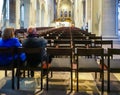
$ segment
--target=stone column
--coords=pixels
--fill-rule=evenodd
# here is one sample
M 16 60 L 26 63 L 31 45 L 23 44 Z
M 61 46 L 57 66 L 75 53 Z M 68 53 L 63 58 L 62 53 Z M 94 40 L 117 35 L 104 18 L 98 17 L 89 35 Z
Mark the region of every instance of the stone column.
M 91 27 L 92 27 L 91 22 L 91 0 L 86 0 L 86 14 L 85 18 L 86 16 L 86 21 L 88 24 L 88 32 L 92 32 Z
M 54 0 L 54 20 L 57 19 L 57 4 L 56 0 Z
M 99 35 L 99 30 L 98 32 L 99 28 L 99 18 L 98 20 L 99 14 L 99 4 L 98 0 L 92 0 L 91 5 L 91 14 L 92 12 L 91 17 L 91 25 L 92 25 L 91 29 L 92 27 L 91 32 L 97 35 Z
M 75 3 L 74 8 L 74 18 L 75 26 L 81 28 L 83 25 L 83 0 L 75 0 L 75 1 L 74 5 Z
M 102 22 L 103 27 L 102 25 L 103 29 L 102 30 L 102 34 L 104 37 L 108 37 L 112 38 L 110 37 L 114 38 L 115 37 L 116 39 L 116 31 L 115 33 L 116 29 L 116 18 L 115 20 L 116 16 L 116 0 L 103 0 L 103 7 L 102 5 L 103 9 L 103 15 L 102 13 L 103 17 Z
M 15 24 L 16 20 L 15 22 L 16 18 L 16 0 L 9 0 L 9 25 L 10 27 L 14 27 L 15 29 Z
M 87 23 L 89 19 L 90 21 L 91 15 L 91 0 L 86 0 L 86 21 Z
M 36 27 L 39 27 L 40 25 L 40 4 L 39 0 L 37 0 L 37 4 L 36 13 Z
M 37 26 L 35 25 L 36 21 L 35 23 L 36 16 L 35 5 L 36 1 L 34 0 L 30 0 L 29 11 L 29 26 L 33 27 Z
M 30 20 L 29 22 L 30 16 L 30 0 L 24 0 L 24 28 L 28 28 L 29 26 Z
M 16 0 L 16 14 L 15 15 L 16 19 L 15 24 L 16 28 L 20 28 L 20 0 Z

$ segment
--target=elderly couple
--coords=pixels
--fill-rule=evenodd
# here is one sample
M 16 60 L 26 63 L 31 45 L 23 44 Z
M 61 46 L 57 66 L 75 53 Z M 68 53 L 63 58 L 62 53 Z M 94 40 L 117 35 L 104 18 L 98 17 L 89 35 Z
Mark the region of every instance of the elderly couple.
M 31 56 L 32 58 L 30 59 L 32 59 L 29 64 L 29 66 L 33 67 L 34 65 L 34 67 L 39 65 L 41 63 L 41 59 L 42 59 L 43 69 L 43 75 L 46 75 L 47 73 L 46 65 L 48 58 L 49 60 L 48 64 L 49 63 L 51 63 L 51 59 L 53 59 L 49 56 L 48 56 L 45 50 L 45 48 L 47 44 L 47 40 L 43 38 L 37 37 L 36 36 L 37 32 L 35 28 L 29 28 L 27 31 L 28 36 L 27 36 L 26 40 L 25 38 L 21 44 L 19 40 L 19 39 L 14 36 L 14 28 L 6 28 L 5 30 L 4 28 L 4 32 L 3 30 L 1 35 L 0 42 L 0 47 L 20 47 L 35 48 L 39 47 L 43 48 L 42 51 L 42 57 L 41 54 L 39 54 L 36 56 Z M 11 56 L 3 57 L 1 54 L 0 57 L 0 64 L 1 66 L 8 65 L 9 65 L 11 61 L 11 57 L 10 59 Z M 28 55 L 26 56 L 25 53 L 23 53 L 19 56 L 21 56 L 21 61 L 24 65 L 25 60 L 26 62 L 26 57 L 29 56 L 31 55 Z M 35 72 L 31 71 L 31 77 L 34 77 L 34 73 Z

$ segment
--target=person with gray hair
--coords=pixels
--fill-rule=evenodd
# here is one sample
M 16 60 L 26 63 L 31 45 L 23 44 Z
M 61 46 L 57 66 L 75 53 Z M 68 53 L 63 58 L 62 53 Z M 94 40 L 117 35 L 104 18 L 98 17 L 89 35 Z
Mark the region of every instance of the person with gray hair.
M 38 54 L 30 55 L 30 54 L 26 56 L 30 59 L 27 60 L 29 60 L 29 64 L 26 64 L 31 67 L 35 67 L 39 65 L 39 64 L 43 64 L 44 65 L 48 62 L 49 63 L 51 63 L 51 58 L 48 56 L 46 51 L 45 48 L 47 44 L 47 40 L 43 38 L 39 37 L 38 36 L 36 29 L 37 28 L 34 28 L 30 27 L 30 29 L 29 27 L 27 31 L 28 35 L 27 38 L 25 40 L 24 39 L 22 43 L 23 47 L 30 48 L 36 48 L 41 47 L 42 49 L 42 54 Z M 46 71 L 45 67 L 44 69 L 43 67 L 43 75 L 45 75 Z M 35 72 L 31 71 L 31 77 L 34 77 L 34 73 Z M 48 61 L 49 58 L 49 62 Z

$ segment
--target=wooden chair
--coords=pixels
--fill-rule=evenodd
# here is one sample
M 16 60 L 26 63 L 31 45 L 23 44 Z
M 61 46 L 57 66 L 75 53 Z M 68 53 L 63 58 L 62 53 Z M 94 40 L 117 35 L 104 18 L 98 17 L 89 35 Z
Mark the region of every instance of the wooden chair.
M 89 36 L 88 38 L 93 41 L 98 41 L 96 40 L 101 41 L 102 40 L 102 36 Z
M 107 56 L 107 52 L 108 48 L 113 48 L 113 40 L 100 40 L 102 41 L 97 40 L 95 41 L 94 42 L 94 47 L 97 48 L 104 48 L 104 56 Z
M 11 64 L 9 65 L 0 65 L 0 70 L 4 70 L 5 72 L 5 76 L 7 76 L 7 70 L 13 71 L 12 72 L 11 76 L 12 74 L 12 89 L 15 89 L 14 84 L 14 63 L 15 65 L 14 60 L 15 62 L 14 57 L 14 48 L 5 48 L 1 47 L 0 50 L 0 54 L 2 58 L 2 55 L 4 59 L 5 56 L 9 56 L 10 55 L 12 59 Z M 0 63 L 1 63 L 1 62 L 0 61 Z
M 87 48 L 91 47 L 91 40 L 73 40 L 73 47 L 76 48 Z
M 48 42 L 47 47 L 60 48 L 67 48 L 65 47 L 69 48 L 72 47 L 71 42 L 71 40 L 69 39 L 61 39 L 63 40 L 59 39 L 54 39 L 56 40 L 48 40 Z
M 61 40 L 57 39 L 59 40 L 54 40 L 54 45 L 55 43 L 56 47 L 64 48 L 68 48 L 72 47 L 71 42 L 71 40 L 69 39 L 63 39 Z
M 41 71 L 41 91 L 43 87 L 43 76 L 42 75 L 43 74 L 42 71 L 44 70 L 42 69 L 42 61 L 40 62 L 40 64 L 37 66 L 36 67 L 31 67 L 31 66 L 29 66 L 29 63 L 31 60 L 36 60 L 34 58 L 31 57 L 31 58 L 30 57 L 28 58 L 28 56 L 27 56 L 26 63 L 27 63 L 27 65 L 23 65 L 21 67 L 20 60 L 18 60 L 18 76 L 17 76 L 17 89 L 19 89 L 20 88 L 20 78 L 21 77 L 20 74 L 19 74 L 21 70 L 25 71 L 25 70 L 29 72 L 30 71 L 32 70 L 32 71 Z M 32 55 L 32 56 L 35 55 L 35 56 L 38 56 L 36 54 L 41 54 L 41 48 L 19 48 L 17 49 L 17 52 L 19 55 L 24 52 L 26 55 Z M 33 63 L 36 64 L 36 63 Z M 28 73 L 29 76 L 29 73 Z M 42 60 L 42 59 L 41 59 Z
M 110 84 L 111 80 L 110 73 L 120 73 L 120 56 L 119 58 L 120 54 L 120 49 L 114 48 L 109 48 L 108 51 L 108 65 L 107 63 L 108 68 L 107 71 L 108 69 L 107 77 L 108 75 L 107 80 L 108 80 L 107 83 L 107 88 L 108 86 L 107 91 L 110 92 Z M 111 58 L 111 56 L 112 56 L 112 57 Z
M 48 70 L 53 72 L 57 71 L 58 72 L 62 71 L 66 72 L 70 72 L 71 75 L 69 76 L 71 76 L 70 80 L 71 78 L 71 92 L 73 87 L 73 86 L 72 82 L 73 84 L 72 75 L 73 77 L 72 72 L 72 49 L 70 48 L 47 48 L 47 53 L 55 57 L 52 58 L 52 60 L 51 65 Z M 48 79 L 49 81 L 48 76 L 47 74 L 47 87 L 46 85 L 48 91 L 49 86 L 48 88 Z
M 80 73 L 85 72 L 90 72 L 88 73 L 93 72 L 99 72 L 100 73 L 102 77 L 100 78 L 102 79 L 101 88 L 102 89 L 101 92 L 102 94 L 104 90 L 104 77 L 103 64 L 104 60 L 103 55 L 103 49 L 101 48 L 78 48 L 76 53 L 77 57 L 77 92 L 79 89 L 79 85 L 78 87 L 79 79 L 79 71 Z M 100 63 L 97 62 L 98 58 L 99 60 Z M 101 66 L 101 68 L 99 64 L 103 65 Z

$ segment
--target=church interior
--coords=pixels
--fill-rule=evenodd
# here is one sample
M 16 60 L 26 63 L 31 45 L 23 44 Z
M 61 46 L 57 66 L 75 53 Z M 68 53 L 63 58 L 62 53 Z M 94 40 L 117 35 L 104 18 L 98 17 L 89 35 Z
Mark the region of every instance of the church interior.
M 36 37 L 38 38 L 42 38 L 47 40 L 47 45 L 45 48 L 48 54 L 53 55 L 52 65 L 48 69 L 47 65 L 47 71 L 49 72 L 44 78 L 42 75 L 42 69 L 38 68 L 18 67 L 19 70 L 23 71 L 23 76 L 14 76 L 14 71 L 9 71 L 6 69 L 1 69 L 8 73 L 7 77 L 2 71 L 1 74 L 0 80 L 5 83 L 0 83 L 0 95 L 22 95 L 20 94 L 27 95 L 120 95 L 120 89 L 119 85 L 120 77 L 120 67 L 119 63 L 120 59 L 120 0 L 4 0 L 3 4 L 2 13 L 2 18 L 0 26 L 2 31 L 8 27 L 13 27 L 15 30 L 14 34 L 16 38 L 18 38 L 21 43 L 28 37 L 28 31 L 27 33 L 29 27 L 35 28 L 37 32 Z M 33 69 L 35 73 L 34 77 L 29 77 L 29 70 Z M 23 52 L 22 50 L 18 52 Z M 12 88 L 9 86 L 12 85 Z

